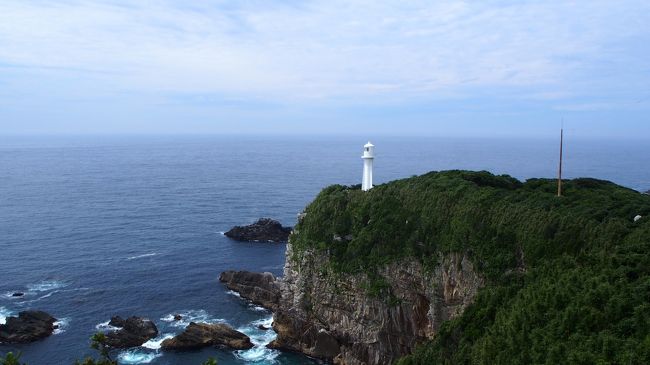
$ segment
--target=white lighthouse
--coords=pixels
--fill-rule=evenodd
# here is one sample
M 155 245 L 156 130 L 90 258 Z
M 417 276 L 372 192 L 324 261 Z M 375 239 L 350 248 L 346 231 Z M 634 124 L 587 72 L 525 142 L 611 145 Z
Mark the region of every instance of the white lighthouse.
M 364 161 L 363 177 L 362 184 L 362 190 L 366 191 L 370 190 L 373 186 L 373 172 L 374 150 L 375 146 L 369 142 L 364 146 L 364 150 L 362 158 Z

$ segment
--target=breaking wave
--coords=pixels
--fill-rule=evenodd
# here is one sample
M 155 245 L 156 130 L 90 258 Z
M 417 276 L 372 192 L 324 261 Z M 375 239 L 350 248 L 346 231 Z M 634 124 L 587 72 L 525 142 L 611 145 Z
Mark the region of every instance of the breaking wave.
M 272 316 L 251 322 L 249 325 L 238 328 L 239 331 L 249 336 L 254 347 L 248 350 L 235 351 L 235 355 L 237 358 L 247 362 L 266 364 L 276 364 L 276 359 L 280 353 L 279 351 L 267 348 L 266 346 L 278 336 L 271 328 L 273 320 Z M 259 326 L 263 326 L 269 330 L 260 329 Z
M 57 320 L 54 324 L 57 327 L 53 332 L 54 335 L 60 334 L 65 332 L 67 329 L 69 325 L 70 319 L 68 318 L 62 318 Z
M 6 322 L 6 318 L 12 315 L 13 313 L 13 312 L 4 307 L 0 307 L 0 324 L 5 324 Z
M 223 323 L 226 321 L 224 319 L 218 318 L 212 316 L 204 310 L 185 310 L 172 313 L 160 318 L 161 321 L 168 323 L 171 327 L 183 328 L 187 327 L 191 322 L 202 323 Z M 175 315 L 181 315 L 181 320 L 175 320 Z
M 151 363 L 155 359 L 163 355 L 157 352 L 149 352 L 137 349 L 131 349 L 123 352 L 119 354 L 117 359 L 119 364 L 144 364 Z
M 155 253 L 150 253 L 133 256 L 127 258 L 126 260 L 133 260 L 143 258 L 150 257 L 158 255 L 158 253 L 153 252 Z

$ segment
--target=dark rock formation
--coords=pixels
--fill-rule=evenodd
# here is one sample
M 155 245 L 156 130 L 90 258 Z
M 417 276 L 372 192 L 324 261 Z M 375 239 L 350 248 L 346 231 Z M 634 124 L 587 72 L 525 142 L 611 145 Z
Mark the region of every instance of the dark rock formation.
M 177 314 L 176 315 L 175 314 L 173 318 L 174 320 L 175 321 L 179 321 L 183 319 L 183 317 L 181 315 Z
M 16 344 L 33 342 L 50 336 L 56 328 L 55 323 L 56 319 L 47 313 L 40 311 L 24 311 L 19 313 L 18 317 L 8 317 L 5 324 L 0 326 L 0 343 L 11 343 Z
M 274 314 L 273 328 L 279 335 L 268 347 L 299 352 L 342 365 L 371 365 L 388 364 L 413 351 L 417 344 L 432 338 L 437 332 L 443 322 L 456 317 L 472 302 L 483 282 L 466 256 L 459 254 L 449 254 L 441 258 L 439 266 L 431 272 L 425 270 L 416 259 L 387 265 L 378 272 L 388 286 L 380 296 L 370 295 L 366 290 L 369 279 L 365 274 L 342 276 L 328 276 L 326 268 L 327 257 L 320 253 L 308 251 L 293 261 L 291 244 L 289 244 L 284 278 L 280 281 L 281 291 L 280 303 Z
M 122 328 L 116 331 L 110 332 L 106 335 L 106 344 L 111 347 L 116 348 L 128 348 L 141 346 L 144 343 L 158 335 L 158 331 L 156 326 L 151 320 L 138 317 L 131 317 L 125 320 L 119 317 L 113 317 L 109 323 L 109 325 Z
M 270 328 L 264 325 L 260 324 L 257 328 L 261 330 L 266 331 L 270 330 Z
M 224 234 L 231 239 L 241 241 L 280 242 L 287 242 L 292 229 L 291 227 L 284 227 L 277 221 L 267 218 L 261 218 L 256 223 L 245 226 L 236 226 Z
M 125 326 L 126 320 L 119 316 L 115 316 L 113 317 L 112 317 L 108 324 L 109 326 L 122 328 L 123 327 Z
M 20 297 L 24 296 L 24 293 L 22 292 L 15 292 L 10 295 L 13 297 Z
M 231 290 L 238 292 L 244 298 L 250 300 L 254 303 L 271 310 L 277 309 L 280 298 L 280 286 L 274 275 L 268 272 L 262 273 L 257 273 L 245 271 L 227 271 L 221 273 L 219 280 L 224 283 Z
M 171 339 L 164 340 L 161 345 L 162 349 L 167 351 L 172 350 L 178 351 L 198 349 L 213 346 L 222 346 L 233 349 L 240 350 L 249 349 L 253 347 L 249 337 L 244 334 L 237 331 L 224 324 L 216 324 L 196 323 L 192 322 L 187 327 L 184 332 Z

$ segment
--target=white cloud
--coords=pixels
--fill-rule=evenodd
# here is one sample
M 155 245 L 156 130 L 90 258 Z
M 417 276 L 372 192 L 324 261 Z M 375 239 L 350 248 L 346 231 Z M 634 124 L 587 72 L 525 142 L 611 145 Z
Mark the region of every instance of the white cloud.
M 285 100 L 388 96 L 393 97 L 444 96 L 469 94 L 477 88 L 536 88 L 530 95 L 559 95 L 593 91 L 579 89 L 582 83 L 595 84 L 599 79 L 603 60 L 615 59 L 614 70 L 622 63 L 635 64 L 626 53 L 630 39 L 648 40 L 646 19 L 650 6 L 646 1 L 522 1 L 497 3 L 492 1 L 399 1 L 391 2 L 326 0 L 296 4 L 252 1 L 235 5 L 219 2 L 178 5 L 168 1 L 144 1 L 133 4 L 77 1 L 58 2 L 26 1 L 0 1 L 0 63 L 40 69 L 45 74 L 64 73 L 70 82 L 98 83 L 106 91 L 157 93 L 213 93 Z M 19 89 L 18 81 L 4 80 Z

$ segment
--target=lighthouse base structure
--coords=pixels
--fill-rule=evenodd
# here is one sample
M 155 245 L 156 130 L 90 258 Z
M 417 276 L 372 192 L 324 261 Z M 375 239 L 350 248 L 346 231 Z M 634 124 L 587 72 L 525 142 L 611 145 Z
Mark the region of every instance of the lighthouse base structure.
M 364 164 L 362 184 L 362 190 L 365 191 L 372 189 L 373 185 L 373 159 L 371 158 L 364 158 Z

